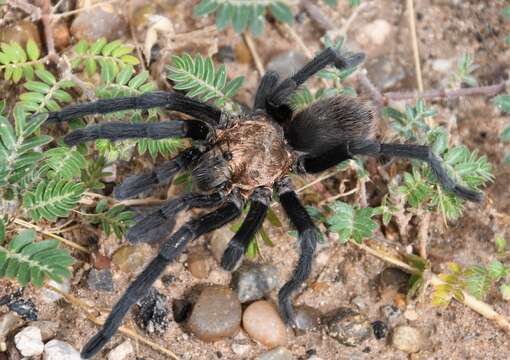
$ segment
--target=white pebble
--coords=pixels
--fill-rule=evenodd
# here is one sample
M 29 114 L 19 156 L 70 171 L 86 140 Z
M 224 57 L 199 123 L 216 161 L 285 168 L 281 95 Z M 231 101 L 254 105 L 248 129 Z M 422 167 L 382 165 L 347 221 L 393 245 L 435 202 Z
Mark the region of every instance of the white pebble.
M 62 298 L 62 295 L 46 288 L 44 288 L 40 291 L 42 291 L 42 296 L 41 298 L 43 302 L 48 303 L 52 303 Z M 58 283 L 53 280 L 48 281 L 48 285 L 49 285 L 59 290 L 63 293 L 67 294 L 70 290 L 70 280 L 68 279 L 64 279 L 63 283 Z
M 40 329 L 34 326 L 28 326 L 15 335 L 14 340 L 16 346 L 23 356 L 35 356 L 39 355 L 43 352 L 44 348 Z
M 79 353 L 74 347 L 67 343 L 59 340 L 50 340 L 44 347 L 44 351 L 43 360 L 81 360 L 81 357 Z
M 109 352 L 107 356 L 108 360 L 124 360 L 128 358 L 128 356 L 134 353 L 134 349 L 132 345 L 130 340 L 127 340 L 116 347 L 111 351 Z

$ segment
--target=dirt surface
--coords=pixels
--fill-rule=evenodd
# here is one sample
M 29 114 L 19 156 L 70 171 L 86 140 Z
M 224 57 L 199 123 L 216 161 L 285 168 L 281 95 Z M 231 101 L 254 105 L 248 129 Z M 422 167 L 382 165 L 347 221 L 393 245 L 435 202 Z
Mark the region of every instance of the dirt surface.
M 425 340 L 424 350 L 412 355 L 397 350 L 389 344 L 389 337 L 378 341 L 373 337 L 357 347 L 345 347 L 318 329 L 299 336 L 292 335 L 287 347 L 296 359 L 307 359 L 314 353 L 322 359 L 510 359 L 510 336 L 499 329 L 495 324 L 455 301 L 445 309 L 430 306 L 430 289 L 422 301 L 407 303 L 401 299 L 380 297 L 375 280 L 387 264 L 349 245 L 342 245 L 330 238 L 319 250 L 311 279 L 318 279 L 301 292 L 296 301 L 326 312 L 341 306 L 352 306 L 353 298 L 361 299 L 365 306 L 363 311 L 372 322 L 381 318 L 380 307 L 386 303 L 417 311 L 417 320 L 411 321 L 401 318 L 401 324 L 409 324 L 421 331 Z M 499 140 L 499 133 L 507 122 L 484 97 L 433 102 L 439 112 L 434 121 L 452 127 L 453 142 L 462 142 L 488 156 L 494 167 L 495 182 L 486 189 L 487 199 L 483 205 L 466 205 L 465 214 L 457 221 L 444 226 L 439 216 L 431 221 L 430 248 L 432 268 L 436 273 L 446 270 L 446 263 L 452 260 L 464 265 L 487 262 L 495 258 L 494 235 L 500 232 L 510 239 L 510 228 L 507 217 L 510 211 L 510 167 L 501 163 L 505 148 Z M 455 59 L 464 52 L 472 53 L 479 68 L 474 74 L 482 85 L 494 84 L 508 79 L 510 52 L 504 38 L 510 31 L 510 21 L 505 21 L 500 14 L 507 1 L 423 1 L 416 1 L 417 28 L 425 89 L 444 88 L 446 75 L 433 69 L 433 61 L 439 59 Z M 384 90 L 412 90 L 416 88 L 412 50 L 405 1 L 370 1 L 351 24 L 347 33 L 348 42 L 366 52 L 368 77 L 379 77 L 377 62 L 384 61 L 402 70 L 403 75 L 394 85 Z M 232 352 L 232 344 L 240 339 L 245 340 L 249 337 L 242 333 L 234 337 L 213 343 L 204 343 L 171 320 L 163 336 L 154 335 L 149 338 L 184 359 L 250 359 L 268 350 L 249 339 L 250 351 L 240 356 Z M 79 348 L 98 330 L 79 309 L 63 301 L 50 305 L 40 302 L 40 290 L 25 291 L 25 298 L 31 298 L 39 308 L 40 319 L 58 319 L 61 325 L 57 337 Z M 166 269 L 176 278 L 169 286 L 157 281 L 156 288 L 168 297 L 170 306 L 171 300 L 185 298 L 192 288 L 205 284 L 230 284 L 230 274 L 223 272 L 215 260 L 207 279 L 195 279 L 187 269 L 187 254 Z M 259 76 L 241 36 L 229 29 L 218 34 L 218 46 L 229 45 L 236 49 L 237 59 L 228 65 L 229 76 L 245 75 L 246 81 L 237 99 L 245 103 L 251 103 Z M 107 295 L 87 289 L 84 270 L 75 271 L 71 294 L 105 314 L 135 277 L 113 267 L 115 292 Z M 285 230 L 265 225 L 276 246 L 262 248 L 264 260 L 277 265 L 282 283 L 288 278 L 297 258 L 296 240 L 287 234 L 288 222 L 284 220 Z M 299 47 L 273 24 L 267 24 L 264 37 L 254 41 L 264 64 L 280 53 Z M 181 33 L 202 28 L 213 23 L 213 19 L 194 18 L 190 12 L 196 1 L 174 2 L 169 5 L 175 15 L 174 22 L 176 32 Z M 312 51 L 319 49 L 323 31 L 304 14 L 299 14 L 300 22 L 292 26 Z M 383 44 L 372 44 L 360 30 L 377 19 L 386 20 L 392 27 Z M 336 26 L 341 27 L 352 12 L 346 1 L 340 0 L 334 11 L 322 4 L 318 5 Z M 499 313 L 510 316 L 510 305 L 495 292 L 486 299 Z M 165 359 L 170 358 L 142 344 L 137 344 L 136 355 L 144 359 Z M 117 240 L 99 238 L 100 248 L 108 257 L 120 244 Z M 125 340 L 117 334 L 97 359 L 105 359 L 109 350 Z M 393 247 L 417 246 L 411 241 L 404 243 L 395 235 L 388 240 Z M 84 241 L 89 230 L 85 228 L 68 235 L 72 240 Z M 209 236 L 195 241 L 192 247 L 208 249 Z M 316 189 L 302 194 L 306 199 L 322 200 Z M 143 245 L 140 250 L 149 258 L 156 253 L 156 248 Z M 0 296 L 13 290 L 13 286 L 4 280 L 0 289 Z M 330 193 L 337 182 L 328 180 L 324 185 Z M 280 219 L 286 219 L 280 207 L 275 207 Z M 75 254 L 81 261 L 89 262 L 86 257 Z M 354 81 L 353 86 L 369 97 Z M 129 319 L 124 324 L 136 328 Z M 354 195 L 344 201 L 356 201 Z M 373 171 L 374 181 L 380 181 Z M 276 295 L 274 291 L 270 299 L 275 300 Z M 78 267 L 91 267 L 82 263 Z

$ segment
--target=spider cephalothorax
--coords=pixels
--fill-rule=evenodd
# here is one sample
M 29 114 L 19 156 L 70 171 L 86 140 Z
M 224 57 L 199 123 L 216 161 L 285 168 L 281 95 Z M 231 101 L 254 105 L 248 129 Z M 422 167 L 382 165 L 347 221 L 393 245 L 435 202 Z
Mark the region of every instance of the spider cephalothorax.
M 357 66 L 364 60 L 364 54 L 339 53 L 329 48 L 320 53 L 293 76 L 280 82 L 277 73 L 269 72 L 262 78 L 256 94 L 253 110 L 247 114 L 235 115 L 225 113 L 214 107 L 186 97 L 178 93 L 155 92 L 133 97 L 124 97 L 71 106 L 59 112 L 49 114 L 48 122 L 64 121 L 90 114 L 157 107 L 184 113 L 194 118 L 190 120 L 175 120 L 158 123 L 104 123 L 73 131 L 64 138 L 68 146 L 97 139 L 109 139 L 186 137 L 193 139 L 193 145 L 175 157 L 146 173 L 128 177 L 113 192 L 120 199 L 136 196 L 156 185 L 168 183 L 180 170 L 191 170 L 193 180 L 198 191 L 169 200 L 153 212 L 141 218 L 129 231 L 126 236 L 131 243 L 162 241 L 159 253 L 129 287 L 113 308 L 102 329 L 83 347 L 82 356 L 87 359 L 97 353 L 116 332 L 129 308 L 141 298 L 163 272 L 166 266 L 180 254 L 191 240 L 218 228 L 239 217 L 245 204 L 250 203 L 249 211 L 238 231 L 229 243 L 221 262 L 222 268 L 231 271 L 239 266 L 251 240 L 262 224 L 267 212 L 273 188 L 298 235 L 301 251 L 296 268 L 291 278 L 279 291 L 278 300 L 283 320 L 292 325 L 295 317 L 290 297 L 309 276 L 319 231 L 294 192 L 288 173 L 317 173 L 357 155 L 407 157 L 427 162 L 441 185 L 447 190 L 470 201 L 480 201 L 482 197 L 480 193 L 459 185 L 449 177 L 440 160 L 427 146 L 407 144 L 380 143 L 374 139 L 373 115 L 363 104 L 352 98 L 340 96 L 320 100 L 295 115 L 288 104 L 289 96 L 312 75 L 331 64 L 341 69 Z M 192 219 L 172 234 L 176 213 L 189 208 L 216 208 L 212 211 Z

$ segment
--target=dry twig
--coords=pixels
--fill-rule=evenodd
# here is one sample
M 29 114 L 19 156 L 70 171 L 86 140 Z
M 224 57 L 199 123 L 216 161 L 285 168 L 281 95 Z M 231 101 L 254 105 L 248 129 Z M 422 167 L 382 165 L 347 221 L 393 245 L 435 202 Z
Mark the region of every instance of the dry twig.
M 413 54 L 415 65 L 416 76 L 419 93 L 424 91 L 423 83 L 419 51 L 415 18 L 416 17 L 414 7 L 414 0 L 407 0 L 408 13 L 409 17 L 409 23 L 411 35 Z
M 249 33 L 245 32 L 244 34 L 243 32 L 243 38 L 251 53 L 255 64 L 261 78 L 264 74 L 265 70 L 264 71 L 264 66 L 260 57 L 258 53 L 254 42 L 252 37 Z

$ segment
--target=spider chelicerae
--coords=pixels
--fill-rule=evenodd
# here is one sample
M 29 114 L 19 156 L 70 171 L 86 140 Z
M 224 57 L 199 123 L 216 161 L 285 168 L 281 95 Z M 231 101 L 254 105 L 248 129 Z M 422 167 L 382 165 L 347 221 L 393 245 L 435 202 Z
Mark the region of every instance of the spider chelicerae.
M 381 156 L 411 158 L 427 162 L 442 187 L 458 196 L 471 201 L 481 201 L 483 194 L 457 184 L 447 173 L 440 160 L 428 146 L 409 144 L 381 143 L 375 139 L 373 115 L 363 104 L 351 97 L 337 96 L 319 100 L 295 115 L 288 104 L 289 98 L 300 85 L 317 72 L 329 65 L 342 69 L 352 68 L 362 63 L 365 57 L 363 53 L 340 52 L 328 47 L 292 76 L 280 82 L 277 72 L 268 72 L 263 76 L 256 93 L 253 109 L 249 113 L 231 114 L 175 92 L 152 92 L 132 97 L 123 97 L 70 106 L 59 112 L 48 113 L 48 122 L 59 122 L 82 117 L 91 114 L 102 114 L 125 110 L 159 107 L 183 113 L 194 118 L 189 120 L 175 120 L 156 123 L 106 123 L 91 125 L 71 132 L 63 139 L 69 146 L 98 139 L 119 140 L 133 138 L 162 139 L 172 137 L 192 138 L 192 146 L 149 172 L 129 177 L 114 190 L 114 195 L 120 199 L 136 196 L 156 185 L 168 183 L 180 170 L 191 170 L 192 178 L 197 190 L 167 201 L 155 211 L 145 216 L 132 227 L 126 236 L 133 243 L 163 240 L 158 254 L 128 288 L 113 308 L 103 327 L 83 348 L 82 355 L 86 359 L 94 356 L 114 335 L 131 306 L 140 300 L 165 269 L 167 265 L 183 252 L 189 242 L 238 218 L 246 204 L 250 205 L 247 215 L 238 231 L 228 244 L 221 262 L 223 268 L 232 272 L 239 266 L 251 240 L 264 221 L 274 189 L 285 212 L 297 230 L 301 252 L 291 279 L 279 290 L 278 297 L 279 308 L 285 323 L 293 325 L 294 313 L 291 296 L 309 276 L 319 235 L 319 231 L 296 195 L 288 175 L 320 172 L 356 155 Z M 191 219 L 169 237 L 178 212 L 192 208 L 214 208 L 215 210 Z

